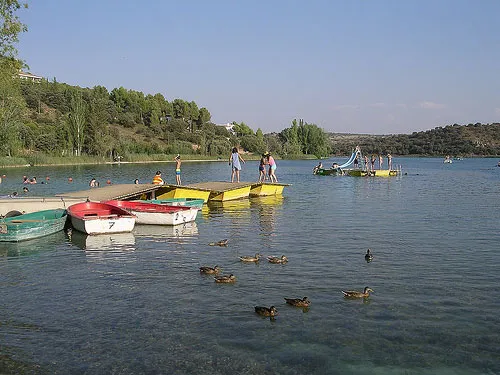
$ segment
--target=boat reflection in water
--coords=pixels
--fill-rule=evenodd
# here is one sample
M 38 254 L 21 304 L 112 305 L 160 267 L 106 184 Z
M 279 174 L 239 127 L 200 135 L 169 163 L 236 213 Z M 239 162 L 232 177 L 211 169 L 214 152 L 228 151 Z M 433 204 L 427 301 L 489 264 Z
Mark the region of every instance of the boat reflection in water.
M 282 195 L 276 195 L 274 196 L 267 196 L 261 197 L 251 198 L 251 203 L 252 207 L 258 214 L 257 218 L 258 220 L 261 233 L 264 237 L 274 236 L 276 232 L 276 226 L 278 219 L 279 214 L 282 209 L 284 199 Z
M 196 222 L 190 222 L 174 226 L 150 225 L 136 225 L 132 233 L 134 233 L 137 238 L 155 240 L 160 240 L 170 238 L 190 237 L 194 237 L 198 235 L 198 228 Z
M 227 201 L 209 201 L 206 205 L 202 211 L 202 215 L 209 217 L 225 215 L 249 215 L 250 201 L 248 198 L 244 198 L 240 199 Z
M 55 249 L 61 244 L 67 241 L 64 231 L 60 231 L 46 236 L 42 238 L 38 238 L 20 242 L 0 242 L 0 257 L 10 257 L 31 256 L 40 253 L 50 251 L 57 251 Z M 53 250 L 46 250 L 51 249 Z
M 117 233 L 94 235 L 89 235 L 79 231 L 73 230 L 70 236 L 71 243 L 72 243 L 80 248 L 89 252 L 96 251 L 96 252 L 103 251 L 126 252 L 135 250 L 135 237 L 131 232 L 123 233 Z

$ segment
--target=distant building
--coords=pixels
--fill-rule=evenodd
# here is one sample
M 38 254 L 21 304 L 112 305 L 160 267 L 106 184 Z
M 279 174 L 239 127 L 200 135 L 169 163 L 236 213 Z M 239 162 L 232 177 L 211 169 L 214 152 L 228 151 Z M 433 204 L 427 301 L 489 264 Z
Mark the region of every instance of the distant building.
M 33 82 L 41 82 L 43 78 L 44 77 L 37 76 L 28 72 L 24 72 L 20 71 L 18 74 L 19 78 L 32 81 Z
M 224 126 L 228 132 L 232 133 L 233 134 L 234 134 L 233 127 L 234 125 L 230 123 L 225 123 L 227 124 L 223 124 L 219 126 Z

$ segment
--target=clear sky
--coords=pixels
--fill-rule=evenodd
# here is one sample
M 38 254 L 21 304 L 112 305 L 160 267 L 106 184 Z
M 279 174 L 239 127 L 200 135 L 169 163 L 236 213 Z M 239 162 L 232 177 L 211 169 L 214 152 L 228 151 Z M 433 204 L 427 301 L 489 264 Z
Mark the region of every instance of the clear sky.
M 333 132 L 380 134 L 409 133 L 452 124 L 500 122 L 500 31 L 498 24 L 500 1 L 496 0 L 267 0 L 141 0 L 31 0 L 27 10 L 21 9 L 18 14 L 29 30 L 19 38 L 19 57 L 26 61 L 32 73 L 80 87 L 106 86 L 109 90 L 121 86 L 148 94 L 161 93 L 170 101 L 176 98 L 194 102 L 209 110 L 215 123 L 244 122 L 256 131 L 259 127 L 266 133 L 285 129 L 295 117 Z

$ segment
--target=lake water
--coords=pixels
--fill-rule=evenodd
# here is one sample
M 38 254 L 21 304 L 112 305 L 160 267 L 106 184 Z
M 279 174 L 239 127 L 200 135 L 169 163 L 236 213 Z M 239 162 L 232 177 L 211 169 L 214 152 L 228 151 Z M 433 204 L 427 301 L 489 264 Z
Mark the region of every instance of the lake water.
M 281 182 L 291 183 L 282 196 L 251 199 L 205 206 L 194 224 L 176 228 L 137 226 L 131 234 L 89 237 L 74 232 L 71 239 L 63 232 L 38 240 L 17 244 L 0 244 L 0 373 L 35 374 L 500 374 L 500 300 L 498 296 L 500 256 L 500 168 L 496 167 L 498 159 L 467 159 L 444 165 L 441 159 L 394 158 L 394 164 L 401 164 L 404 176 L 389 178 L 367 178 L 312 176 L 313 161 L 278 161 L 277 175 Z M 173 164 L 123 164 L 107 166 L 43 167 L 4 169 L 0 195 L 22 190 L 22 176 L 51 177 L 48 184 L 29 185 L 31 196 L 85 189 L 93 176 L 102 183 L 132 183 L 135 178 L 148 183 L 158 168 L 170 184 L 175 181 Z M 228 180 L 231 171 L 226 162 L 184 162 L 182 168 L 183 183 Z M 235 285 L 220 285 L 197 271 L 201 265 L 219 265 L 225 274 L 233 273 L 237 278 Z M 259 264 L 242 264 L 237 257 L 256 254 L 286 256 L 290 261 L 284 265 L 269 264 L 264 258 Z M 375 291 L 367 300 L 345 300 L 340 291 L 348 289 L 362 290 L 367 285 Z M 308 311 L 286 305 L 283 298 L 308 296 L 312 303 Z M 258 180 L 257 161 L 243 164 L 242 181 Z M 256 305 L 277 307 L 279 314 L 274 321 L 254 313 Z M 228 238 L 228 247 L 208 247 L 208 243 Z M 373 262 L 367 264 L 363 257 L 369 247 L 374 254 Z M 327 166 L 340 159 L 323 161 Z

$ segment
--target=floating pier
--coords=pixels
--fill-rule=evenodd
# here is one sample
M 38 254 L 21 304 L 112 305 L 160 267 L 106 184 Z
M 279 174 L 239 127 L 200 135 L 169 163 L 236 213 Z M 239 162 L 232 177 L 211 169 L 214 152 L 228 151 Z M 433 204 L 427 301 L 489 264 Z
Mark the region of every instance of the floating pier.
M 236 183 L 226 182 L 203 182 L 183 186 L 179 185 L 162 185 L 156 192 L 157 199 L 176 198 L 189 198 L 204 199 L 205 202 L 210 201 L 216 201 L 220 202 L 256 196 L 281 195 L 285 186 L 289 186 L 289 184 L 273 183 L 234 182 Z
M 0 199 L 0 216 L 4 216 L 11 211 L 18 211 L 22 213 L 28 213 L 47 209 L 66 208 L 73 204 L 85 201 L 128 200 L 137 199 L 195 198 L 203 199 L 206 204 L 208 201 L 219 202 L 231 201 L 244 198 L 281 195 L 285 186 L 290 184 L 274 183 L 265 183 L 243 182 L 236 183 L 226 182 L 204 182 L 187 185 L 124 184 L 111 185 L 85 190 L 65 193 L 50 197 L 10 198 Z

